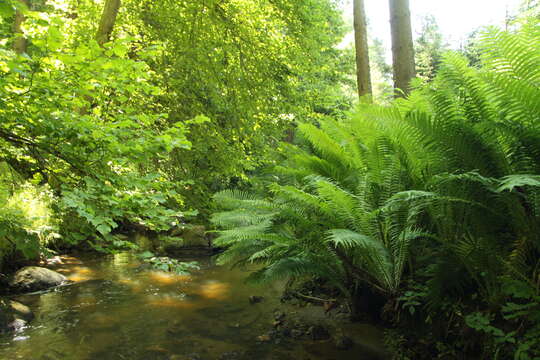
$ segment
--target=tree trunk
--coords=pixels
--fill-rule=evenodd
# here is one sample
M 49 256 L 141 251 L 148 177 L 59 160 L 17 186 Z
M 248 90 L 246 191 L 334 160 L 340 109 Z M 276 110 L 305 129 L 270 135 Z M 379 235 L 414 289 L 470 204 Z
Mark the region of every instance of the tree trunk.
M 99 45 L 102 46 L 109 41 L 113 30 L 121 3 L 121 0 L 106 0 L 100 22 L 98 30 L 96 35 L 96 39 Z
M 357 78 L 358 94 L 360 98 L 366 95 L 371 95 L 372 91 L 370 70 L 369 57 L 369 51 L 367 33 L 367 27 L 364 3 L 364 0 L 354 0 L 354 26 L 355 36 L 356 58 L 356 66 Z
M 414 49 L 413 44 L 411 23 L 411 19 L 408 0 L 390 0 L 390 17 L 392 41 L 394 84 L 395 89 L 400 89 L 403 93 L 408 94 L 410 90 L 410 82 L 415 76 Z M 401 92 L 397 91 L 396 96 L 402 96 Z
M 28 41 L 24 36 L 22 29 L 22 25 L 25 19 L 24 15 L 21 11 L 17 10 L 15 16 L 13 26 L 13 30 L 15 37 L 13 45 L 13 49 L 16 53 L 21 54 L 27 52 Z M 30 0 L 18 0 L 28 8 L 30 8 Z
M 99 27 L 96 34 L 96 40 L 101 48 L 104 44 L 110 41 L 111 37 L 119 10 L 121 4 L 121 0 L 106 0 L 101 17 Z M 88 114 L 92 105 L 89 107 L 83 107 L 79 109 L 79 113 L 82 115 Z M 89 104 L 93 104 L 93 97 L 89 95 L 85 95 L 84 98 Z

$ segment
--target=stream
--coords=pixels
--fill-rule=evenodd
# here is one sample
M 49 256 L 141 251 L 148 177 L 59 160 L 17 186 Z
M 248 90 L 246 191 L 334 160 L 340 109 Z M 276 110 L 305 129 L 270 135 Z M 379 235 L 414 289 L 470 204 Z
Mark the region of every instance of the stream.
M 42 293 L 17 296 L 11 298 L 30 307 L 37 317 L 19 333 L 0 336 L 0 359 L 56 360 L 60 359 L 93 360 L 121 359 L 194 360 L 276 359 L 313 360 L 383 359 L 382 332 L 369 324 L 339 324 L 340 328 L 356 342 L 350 350 L 337 350 L 332 340 L 321 341 L 284 339 L 261 341 L 259 337 L 271 330 L 276 310 L 294 314 L 300 309 L 279 303 L 281 289 L 279 284 L 259 286 L 247 285 L 245 281 L 248 271 L 217 266 L 211 258 L 189 259 L 198 261 L 201 269 L 188 276 L 181 276 L 149 269 L 141 269 L 141 262 L 129 252 L 89 259 L 63 256 L 62 263 L 51 268 L 64 274 L 75 283 Z M 300 310 L 314 319 L 326 317 L 320 306 L 308 306 Z M 250 305 L 249 298 L 253 295 L 265 297 L 260 303 Z

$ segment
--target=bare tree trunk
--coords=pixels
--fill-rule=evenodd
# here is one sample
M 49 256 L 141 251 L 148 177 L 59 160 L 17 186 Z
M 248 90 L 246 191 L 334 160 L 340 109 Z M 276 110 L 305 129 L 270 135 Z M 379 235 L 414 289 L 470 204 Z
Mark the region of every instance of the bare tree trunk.
M 96 39 L 99 45 L 102 46 L 109 41 L 114 28 L 119 9 L 121 4 L 121 0 L 106 0 L 103 10 L 98 30 L 96 35 Z
M 13 49 L 16 53 L 21 54 L 27 52 L 28 41 L 24 36 L 22 29 L 22 25 L 25 19 L 24 15 L 21 11 L 17 10 L 15 16 L 13 26 L 13 30 L 15 37 L 13 45 Z M 30 0 L 18 0 L 28 8 L 30 8 Z
M 367 27 L 364 3 L 364 0 L 354 0 L 354 23 L 355 37 L 357 78 L 358 94 L 360 98 L 366 95 L 371 95 L 372 91 L 370 70 L 369 57 L 369 51 L 367 33 Z
M 413 44 L 410 12 L 409 7 L 409 0 L 390 0 L 390 17 L 392 41 L 394 84 L 395 89 L 400 89 L 407 95 L 410 90 L 410 82 L 415 76 L 414 48 Z M 401 96 L 401 92 L 397 92 L 396 96 Z

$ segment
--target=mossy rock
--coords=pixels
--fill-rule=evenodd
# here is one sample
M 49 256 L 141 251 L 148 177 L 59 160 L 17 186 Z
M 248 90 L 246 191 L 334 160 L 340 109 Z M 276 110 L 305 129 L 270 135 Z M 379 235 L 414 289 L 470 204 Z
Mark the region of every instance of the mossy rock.
M 174 237 L 180 238 L 182 246 L 187 247 L 199 246 L 210 247 L 210 243 L 206 236 L 206 229 L 204 225 L 185 225 L 184 227 L 180 227 L 173 230 L 171 234 L 173 238 Z
M 202 225 L 187 225 L 183 227 L 175 229 L 171 232 L 171 236 L 164 238 L 161 245 L 163 252 L 169 255 L 206 255 L 212 253 L 212 245 L 206 235 L 206 228 Z
M 10 282 L 10 286 L 16 290 L 22 292 L 27 292 L 38 291 L 61 285 L 67 281 L 65 276 L 52 270 L 46 268 L 34 266 L 28 266 L 17 271 Z

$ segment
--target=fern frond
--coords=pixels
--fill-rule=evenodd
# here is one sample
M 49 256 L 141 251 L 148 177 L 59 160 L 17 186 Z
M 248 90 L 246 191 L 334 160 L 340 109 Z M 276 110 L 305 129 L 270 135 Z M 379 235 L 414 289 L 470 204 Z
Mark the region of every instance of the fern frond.
M 540 175 L 515 174 L 507 176 L 500 180 L 500 185 L 496 190 L 497 192 L 512 191 L 518 187 L 540 187 Z

